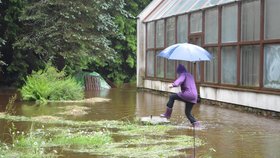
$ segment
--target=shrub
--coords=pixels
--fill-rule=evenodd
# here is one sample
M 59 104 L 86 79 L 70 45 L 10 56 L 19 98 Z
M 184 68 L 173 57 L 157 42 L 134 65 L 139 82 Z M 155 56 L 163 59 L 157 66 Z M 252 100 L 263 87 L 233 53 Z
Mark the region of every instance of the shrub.
M 44 70 L 40 70 L 36 72 L 31 72 L 33 73 L 29 76 L 28 76 L 25 82 L 25 84 L 20 91 L 24 100 L 27 100 L 45 102 L 48 100 L 76 100 L 83 99 L 84 95 L 83 91 L 83 87 L 73 78 L 69 77 L 66 76 L 64 71 L 59 71 L 54 67 L 49 64 L 48 63 L 46 67 Z

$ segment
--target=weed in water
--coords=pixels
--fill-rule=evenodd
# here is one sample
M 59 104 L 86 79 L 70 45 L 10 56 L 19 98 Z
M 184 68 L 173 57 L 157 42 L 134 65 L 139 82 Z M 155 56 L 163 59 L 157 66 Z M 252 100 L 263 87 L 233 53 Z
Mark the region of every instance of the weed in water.
M 9 97 L 9 101 L 7 105 L 6 104 L 5 112 L 6 114 L 13 115 L 16 113 L 16 108 L 14 103 L 17 98 L 17 94 L 13 95 L 10 99 Z
M 110 132 L 106 131 L 107 132 L 88 132 L 82 131 L 75 133 L 64 131 L 64 133 L 59 134 L 54 137 L 52 141 L 53 144 L 61 146 L 70 146 L 77 147 L 82 148 L 80 147 L 93 148 L 99 148 L 104 146 L 104 145 L 112 143 L 112 138 Z
M 32 122 L 31 127 L 28 133 L 21 132 L 17 130 L 13 123 L 12 122 L 12 127 L 9 131 L 12 138 L 12 140 L 11 144 L 0 143 L 0 158 L 9 157 L 13 157 L 28 158 L 32 157 L 33 158 L 42 158 L 42 157 L 46 158 L 50 158 L 57 157 L 54 153 L 47 153 L 46 151 L 46 147 L 47 141 L 44 136 L 45 134 L 41 132 L 36 131 L 33 127 L 33 123 Z
M 49 64 L 47 64 L 45 69 L 34 72 L 29 76 L 27 76 L 27 80 L 25 81 L 25 85 L 22 87 L 20 91 L 24 100 L 39 101 L 37 102 L 45 103 L 50 100 L 80 100 L 84 98 L 84 93 L 83 88 L 75 79 L 70 77 L 66 77 L 64 70 L 60 71 L 59 71 L 54 67 Z

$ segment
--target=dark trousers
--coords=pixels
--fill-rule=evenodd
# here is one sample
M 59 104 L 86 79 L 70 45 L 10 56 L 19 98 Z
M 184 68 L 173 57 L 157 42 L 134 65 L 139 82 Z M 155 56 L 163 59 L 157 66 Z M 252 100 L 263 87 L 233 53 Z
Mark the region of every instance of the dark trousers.
M 196 120 L 191 113 L 192 109 L 194 105 L 194 103 L 191 103 L 183 100 L 176 94 L 171 94 L 169 98 L 169 101 L 167 103 L 167 107 L 172 108 L 173 108 L 174 102 L 176 100 L 183 101 L 185 104 L 185 114 L 189 120 L 192 124 L 195 122 L 196 122 Z

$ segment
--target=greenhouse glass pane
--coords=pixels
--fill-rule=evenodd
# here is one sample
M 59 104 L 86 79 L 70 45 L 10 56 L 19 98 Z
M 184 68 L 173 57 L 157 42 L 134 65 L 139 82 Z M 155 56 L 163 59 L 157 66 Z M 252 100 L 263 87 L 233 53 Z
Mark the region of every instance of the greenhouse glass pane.
M 182 4 L 180 10 L 179 8 L 175 14 L 179 14 L 184 13 L 188 11 L 189 11 L 189 10 L 194 4 L 194 2 L 195 4 L 197 0 L 186 0 L 185 3 Z
M 241 39 L 244 41 L 250 41 L 259 40 L 260 38 L 260 0 L 249 0 L 251 1 L 246 1 L 242 2 L 241 17 Z
M 161 78 L 165 77 L 164 76 L 164 58 L 162 57 L 157 56 L 156 58 L 156 77 Z M 161 52 L 159 51 L 157 51 L 157 55 Z
M 192 13 L 190 16 L 190 29 L 191 33 L 195 33 L 203 31 L 202 30 L 202 12 L 194 12 L 196 13 Z
M 146 62 L 147 62 L 146 66 L 147 66 L 146 70 L 147 72 L 147 76 L 152 77 L 154 77 L 154 73 L 155 75 L 154 70 L 154 61 L 155 63 L 154 58 L 155 58 L 154 51 L 147 51 L 147 58 Z
M 167 19 L 166 24 L 166 42 L 167 46 L 169 46 L 175 43 L 175 19 L 176 21 L 175 17 L 174 17 Z
M 195 62 L 196 68 L 196 81 L 199 82 L 201 81 L 201 70 L 202 62 L 197 62 L 196 64 Z
M 201 7 L 208 1 L 206 0 L 200 0 L 196 2 L 189 11 L 191 11 L 201 9 Z
M 178 16 L 177 23 L 177 42 L 179 43 L 183 43 L 188 41 L 188 16 L 187 14 L 185 15 Z
M 167 3 L 166 4 L 166 5 L 162 7 L 162 8 L 157 14 L 154 18 L 155 19 L 159 19 L 163 18 L 163 14 L 164 16 L 174 5 L 177 1 L 170 0 L 166 0 L 169 2 Z
M 164 47 L 164 20 L 158 20 L 156 23 L 156 48 L 159 48 Z
M 162 17 L 168 17 L 174 15 L 175 15 L 176 11 L 181 7 L 184 2 L 185 1 L 187 0 L 177 0 L 176 3 L 172 6 L 173 7 L 169 9 Z
M 154 38 L 155 34 L 154 35 L 155 31 L 155 27 L 154 22 L 151 22 L 147 23 L 147 48 L 154 48 L 154 42 L 155 36 Z
M 209 9 L 205 11 L 205 43 L 207 44 L 214 43 L 218 43 L 218 9 L 216 8 L 214 9 Z
M 204 8 L 215 6 L 219 3 L 220 0 L 208 0 L 205 4 L 205 5 L 201 7 Z
M 265 39 L 279 39 L 280 37 L 280 30 L 279 32 L 280 21 L 278 16 L 280 5 L 280 1 L 278 0 L 266 0 L 265 3 L 265 23 L 265 31 L 264 29 L 265 35 Z
M 236 4 L 234 5 L 227 5 L 222 7 L 222 41 L 223 43 L 232 42 L 236 42 L 237 40 L 237 21 L 238 13 L 237 15 L 238 9 Z
M 218 48 L 216 47 L 210 47 L 206 49 L 210 52 L 209 53 L 213 56 L 213 59 L 210 61 L 204 63 L 206 63 L 205 66 L 205 78 L 206 82 L 217 83 L 218 81 Z
M 260 49 L 259 45 L 250 45 L 246 46 L 242 46 L 241 51 L 241 85 L 248 86 L 255 86 L 255 87 L 259 86 L 259 77 L 260 53 Z
M 227 46 L 229 47 L 224 47 L 222 48 L 221 61 L 221 70 L 222 68 L 221 77 L 221 82 L 227 84 L 236 84 L 237 78 L 237 50 L 235 46 Z
M 278 44 L 271 45 L 273 44 L 269 45 L 265 45 L 264 50 L 264 87 L 269 88 L 280 89 L 280 50 L 280 45 Z
M 148 17 L 145 21 L 147 22 L 148 21 L 157 20 L 155 19 L 160 19 L 163 14 L 167 11 L 168 11 L 168 9 L 174 5 L 171 4 L 173 4 L 177 1 L 170 0 L 166 0 L 164 1 L 157 7 L 155 9 Z
M 167 65 L 165 66 L 167 66 L 166 71 L 166 78 L 171 79 L 175 79 L 175 65 L 176 61 L 174 60 L 165 60 L 167 61 Z
M 218 3 L 218 5 L 232 2 L 237 1 L 235 0 L 220 0 Z

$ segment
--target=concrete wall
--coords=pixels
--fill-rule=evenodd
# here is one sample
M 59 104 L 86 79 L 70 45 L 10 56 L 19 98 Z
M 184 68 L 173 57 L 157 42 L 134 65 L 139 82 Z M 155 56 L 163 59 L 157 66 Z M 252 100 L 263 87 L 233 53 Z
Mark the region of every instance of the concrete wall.
M 178 87 L 170 88 L 167 86 L 171 83 L 167 82 L 165 82 L 154 80 L 149 80 L 145 79 L 144 81 L 143 79 L 143 87 L 148 89 L 152 89 L 157 91 L 170 92 L 176 93 L 180 91 L 180 88 Z
M 244 91 L 233 90 L 227 89 L 223 89 L 208 87 L 200 86 L 200 97 L 203 99 L 211 100 L 226 103 L 240 105 L 247 107 L 251 107 L 254 108 L 267 110 L 271 111 L 280 112 L 280 99 L 279 95 L 269 94 L 260 93 Z M 179 87 L 170 89 L 168 86 L 171 83 L 161 81 L 145 79 L 142 79 L 142 88 L 165 92 L 169 92 L 176 93 L 180 91 Z
M 241 91 L 225 89 L 220 89 L 209 87 L 205 87 L 201 86 L 200 89 L 200 94 L 201 98 L 218 101 L 228 103 L 236 104 L 245 106 L 250 107 L 268 110 L 279 112 L 280 112 L 280 99 L 279 95 L 268 94 L 252 92 L 245 91 Z

